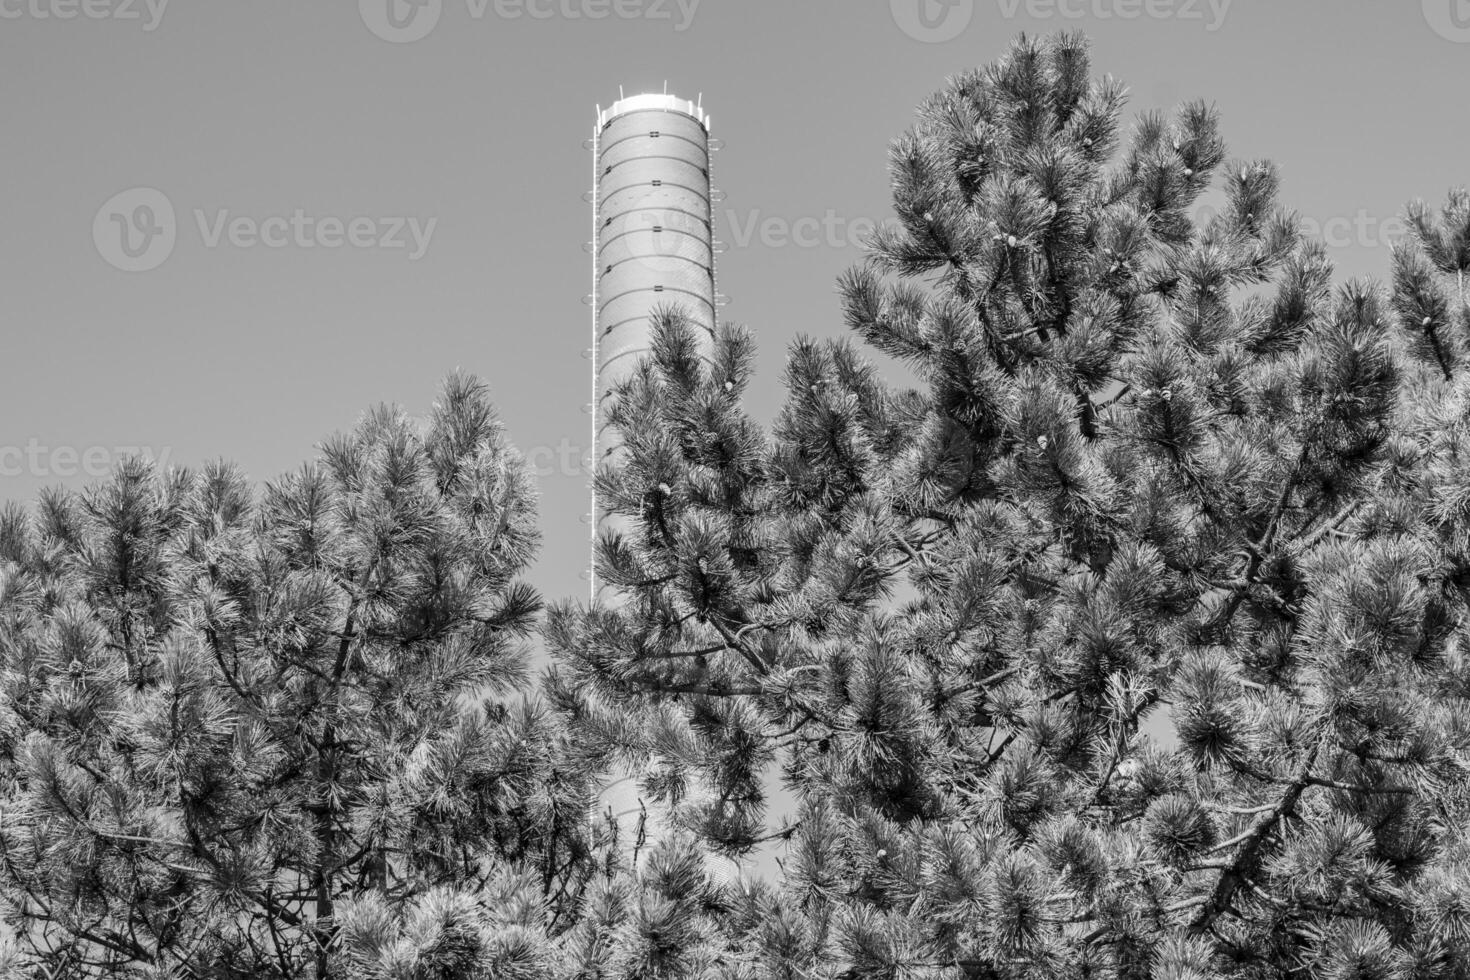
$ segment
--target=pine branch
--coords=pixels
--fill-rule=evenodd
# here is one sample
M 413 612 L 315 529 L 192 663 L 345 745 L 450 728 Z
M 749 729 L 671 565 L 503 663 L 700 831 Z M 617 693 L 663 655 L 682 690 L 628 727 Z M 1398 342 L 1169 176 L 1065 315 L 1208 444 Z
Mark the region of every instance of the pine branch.
M 1270 809 L 1259 815 L 1247 830 L 1230 843 L 1238 848 L 1229 865 L 1220 875 L 1214 887 L 1189 926 L 1190 935 L 1201 935 L 1211 927 L 1215 919 L 1229 907 L 1236 892 L 1254 871 L 1260 861 L 1268 839 L 1283 818 L 1294 811 L 1297 803 L 1310 781 L 1309 776 L 1328 734 L 1327 724 L 1323 721 L 1321 733 L 1317 736 L 1278 800 Z

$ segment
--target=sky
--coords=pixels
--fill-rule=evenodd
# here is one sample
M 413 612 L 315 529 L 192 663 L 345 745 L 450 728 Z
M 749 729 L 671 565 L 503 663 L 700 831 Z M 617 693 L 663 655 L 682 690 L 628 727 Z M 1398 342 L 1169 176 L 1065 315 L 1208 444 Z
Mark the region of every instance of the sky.
M 82 486 L 104 476 L 124 453 L 141 450 L 177 466 L 230 457 L 259 482 L 300 466 L 321 440 L 384 400 L 424 414 L 445 374 L 459 367 L 487 380 L 512 436 L 538 471 L 545 547 L 529 578 L 551 599 L 585 596 L 588 422 L 590 257 L 589 152 L 594 107 L 645 89 L 701 98 L 723 147 L 715 157 L 720 288 L 732 299 L 724 315 L 753 329 L 761 347 L 750 407 L 763 420 L 775 413 L 785 350 L 797 335 L 842 336 L 834 279 L 861 257 L 860 232 L 890 214 L 885 148 L 944 77 L 999 57 L 1015 34 L 1080 28 L 1093 37 L 1095 69 L 1122 77 L 1135 94 L 1127 114 L 1202 97 L 1218 105 L 1232 155 L 1276 160 L 1284 174 L 1283 199 L 1326 239 L 1342 276 L 1384 275 L 1403 203 L 1470 181 L 1465 96 L 1470 75 L 1470 2 L 1462 0 L 439 0 L 0 0 L 0 122 L 7 166 L 1 188 L 0 500 L 30 501 L 46 485 Z

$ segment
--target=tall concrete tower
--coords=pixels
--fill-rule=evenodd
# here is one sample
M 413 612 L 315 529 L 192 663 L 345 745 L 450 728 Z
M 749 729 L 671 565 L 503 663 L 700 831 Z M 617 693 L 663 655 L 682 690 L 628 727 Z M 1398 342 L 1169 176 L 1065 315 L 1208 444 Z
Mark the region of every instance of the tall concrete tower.
M 606 405 L 614 385 L 630 376 L 651 344 L 650 315 L 660 307 L 679 306 L 711 340 L 718 320 L 710 172 L 710 118 L 699 103 L 667 94 L 642 94 L 623 98 L 598 111 L 591 145 L 593 160 L 593 328 L 594 396 L 592 404 L 593 463 L 597 466 L 615 457 L 620 448 L 616 433 L 606 423 Z M 592 511 L 594 534 L 617 523 L 599 509 L 594 496 Z M 592 581 L 592 599 L 599 597 L 594 570 Z
M 606 109 L 598 108 L 593 136 L 586 144 L 592 151 L 594 179 L 589 199 L 593 206 L 593 290 L 588 299 L 593 309 L 593 400 L 591 404 L 594 466 L 615 460 L 621 448 L 617 433 L 605 420 L 613 387 L 633 374 L 639 361 L 651 348 L 650 316 L 661 307 L 680 307 L 700 331 L 707 353 L 714 334 L 721 297 L 717 294 L 712 220 L 711 157 L 710 119 L 699 102 L 663 93 L 623 97 Z M 667 814 L 657 807 L 643 807 L 633 775 L 619 771 L 600 793 L 601 804 L 610 807 L 630 839 L 640 828 L 650 846 L 659 839 L 667 825 Z M 601 530 L 616 529 L 622 520 L 601 510 L 594 494 L 592 502 L 593 548 Z M 616 601 L 613 590 L 599 590 L 594 567 L 591 577 L 592 600 Z M 734 863 L 720 858 L 709 863 L 716 875 L 734 875 L 738 869 Z

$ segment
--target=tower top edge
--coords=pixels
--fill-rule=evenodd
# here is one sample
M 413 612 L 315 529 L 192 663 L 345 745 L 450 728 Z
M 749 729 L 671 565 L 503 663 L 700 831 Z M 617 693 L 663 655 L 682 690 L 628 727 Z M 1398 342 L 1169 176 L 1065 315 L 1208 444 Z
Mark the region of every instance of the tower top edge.
M 599 132 L 616 117 L 631 112 L 653 110 L 670 111 L 680 113 L 696 120 L 708 131 L 710 127 L 710 116 L 702 108 L 701 103 L 664 93 L 645 93 L 621 98 L 605 109 L 600 109 L 597 118 L 597 127 Z

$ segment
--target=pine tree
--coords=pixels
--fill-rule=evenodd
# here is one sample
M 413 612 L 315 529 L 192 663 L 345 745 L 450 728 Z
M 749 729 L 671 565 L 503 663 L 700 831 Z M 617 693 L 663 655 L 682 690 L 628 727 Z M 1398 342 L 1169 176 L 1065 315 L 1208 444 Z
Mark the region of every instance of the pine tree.
M 1269 161 L 1229 161 L 1215 110 L 1201 101 L 1141 117 L 1122 135 L 1123 86 L 1093 76 L 1084 39 L 1019 39 L 1000 63 L 953 78 L 891 150 L 895 222 L 874 236 L 870 261 L 840 281 L 846 323 L 875 354 L 904 361 L 919 387 L 896 391 L 849 344 L 797 341 L 787 364 L 788 399 L 768 436 L 741 409 L 752 343 L 741 329 L 723 327 L 707 364 L 677 311 L 659 315 L 654 356 L 621 391 L 612 419 L 623 430 L 629 461 L 599 474 L 599 497 L 628 523 L 599 542 L 599 574 L 623 593 L 616 607 L 557 607 L 548 621 L 562 709 L 591 747 L 644 771 L 644 790 L 710 848 L 743 854 L 768 837 L 788 839 L 780 882 L 726 888 L 727 913 L 698 935 L 643 928 L 687 952 L 723 946 L 727 958 L 698 975 L 782 977 L 1470 978 L 1470 664 L 1464 648 L 1469 559 L 1465 271 L 1470 268 L 1470 212 L 1458 191 L 1438 217 L 1412 206 L 1413 239 L 1397 252 L 1391 293 L 1368 281 L 1336 286 L 1325 252 L 1276 201 L 1280 177 Z M 776 765 L 801 804 L 794 823 L 767 827 L 767 772 Z M 1209 192 L 1226 201 L 1217 218 L 1194 219 Z
M 547 936 L 566 930 L 594 873 L 600 830 L 588 821 L 590 773 L 551 709 L 527 688 L 525 639 L 540 603 L 518 578 L 538 544 L 530 473 L 506 441 L 479 382 L 455 375 L 422 428 L 393 408 L 374 409 L 353 432 L 326 441 L 318 461 L 257 491 L 229 464 L 166 473 L 135 459 L 85 494 L 47 493 L 33 512 L 11 507 L 0 520 L 0 885 L 13 938 L 7 964 L 20 974 L 45 969 L 51 976 L 392 977 L 507 976 L 542 957 Z
M 754 351 L 747 331 L 722 326 L 707 359 L 677 308 L 656 313 L 653 355 L 617 393 L 611 415 L 627 452 L 597 475 L 600 502 L 622 518 L 598 543 L 598 571 L 619 602 L 552 608 L 541 625 L 556 665 L 533 687 L 522 654 L 540 599 L 518 580 L 536 545 L 529 480 L 474 379 L 452 377 L 425 428 L 386 408 L 323 446 L 320 461 L 257 492 L 230 465 L 166 474 L 135 460 L 101 486 L 0 513 L 0 900 L 14 935 L 0 959 L 8 974 L 668 980 L 994 978 L 1470 979 L 1470 317 L 1470 194 L 1455 190 L 1439 213 L 1413 203 L 1389 286 L 1335 282 L 1326 254 L 1277 203 L 1279 176 L 1269 161 L 1230 161 L 1212 107 L 1196 102 L 1121 130 L 1123 86 L 1094 76 L 1082 37 L 1020 38 L 1000 63 L 953 78 L 891 149 L 895 222 L 873 237 L 870 260 L 839 281 L 844 319 L 871 356 L 903 362 L 916 387 L 895 389 L 853 344 L 797 340 L 786 364 L 787 399 L 768 432 L 741 407 Z M 589 813 L 602 774 L 630 768 L 669 825 L 652 840 Z M 776 880 L 721 880 L 712 861 L 780 844 Z M 794 813 L 772 812 L 773 777 L 798 802 Z M 1225 200 L 1218 217 L 1197 219 L 1207 193 Z

